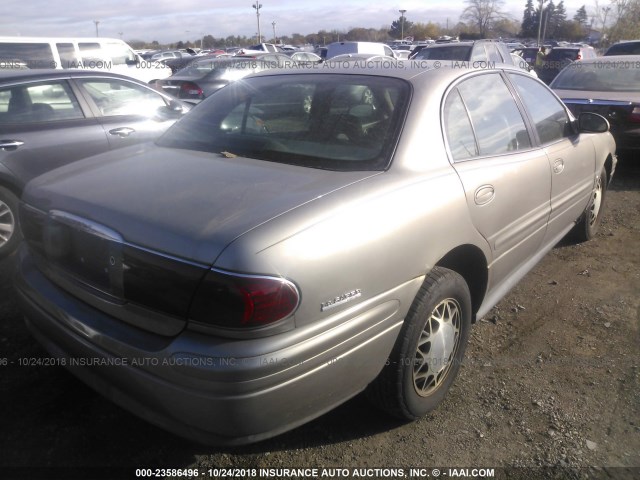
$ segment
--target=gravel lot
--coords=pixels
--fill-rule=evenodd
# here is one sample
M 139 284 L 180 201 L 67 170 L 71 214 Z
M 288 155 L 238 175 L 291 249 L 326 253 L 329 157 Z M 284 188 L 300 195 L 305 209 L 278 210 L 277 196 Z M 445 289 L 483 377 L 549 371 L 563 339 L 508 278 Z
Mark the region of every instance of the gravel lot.
M 447 468 L 496 468 L 496 478 L 640 478 L 640 164 L 621 165 L 607 198 L 606 213 L 599 236 L 592 242 L 576 245 L 566 242 L 558 246 L 488 315 L 474 327 L 464 367 L 445 402 L 437 411 L 414 423 L 404 424 L 384 416 L 359 396 L 313 422 L 271 440 L 247 447 L 222 449 L 192 443 L 145 423 L 99 396 L 59 366 L 19 366 L 19 359 L 48 357 L 27 332 L 14 299 L 11 276 L 13 258 L 0 261 L 0 478 L 135 478 L 135 468 L 200 468 L 202 479 L 205 468 L 347 468 L 352 479 L 356 468 L 405 468 L 425 467 L 429 473 L 434 466 L 455 477 Z M 278 472 L 270 478 L 295 478 Z

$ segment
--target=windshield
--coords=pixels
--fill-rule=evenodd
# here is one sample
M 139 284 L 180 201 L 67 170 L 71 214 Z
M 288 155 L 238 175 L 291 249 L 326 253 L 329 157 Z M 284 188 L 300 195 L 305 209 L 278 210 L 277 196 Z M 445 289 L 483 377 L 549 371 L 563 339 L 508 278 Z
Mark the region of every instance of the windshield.
M 640 91 L 640 69 L 636 62 L 611 62 L 599 61 L 595 63 L 587 64 L 571 65 L 564 69 L 552 83 L 552 88 L 556 89 L 590 91 L 631 92 L 636 92 Z
M 157 142 L 160 146 L 209 152 L 232 158 L 238 156 L 331 170 L 383 170 L 388 166 L 408 103 L 410 86 L 400 79 L 359 75 L 310 75 L 280 75 L 251 78 L 236 82 L 218 91 L 175 125 Z

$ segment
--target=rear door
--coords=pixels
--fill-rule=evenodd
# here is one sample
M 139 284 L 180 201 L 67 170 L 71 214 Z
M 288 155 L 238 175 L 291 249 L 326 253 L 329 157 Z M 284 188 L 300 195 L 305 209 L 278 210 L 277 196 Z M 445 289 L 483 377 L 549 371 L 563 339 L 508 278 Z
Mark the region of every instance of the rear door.
M 125 79 L 104 76 L 88 77 L 74 77 L 74 82 L 83 93 L 103 128 L 112 149 L 119 148 L 135 144 L 154 140 L 181 116 L 182 112 L 172 110 L 169 106 L 169 102 L 156 91 L 150 88 Z
M 493 284 L 499 283 L 537 252 L 544 238 L 550 209 L 549 203 L 551 184 L 549 165 L 544 150 L 534 147 L 521 111 L 500 73 L 496 71 L 473 76 L 463 81 L 450 91 L 446 99 L 444 109 L 444 126 L 451 159 L 463 185 L 471 218 L 476 228 L 486 239 L 493 253 L 493 260 L 490 266 Z
M 91 155 L 107 151 L 109 146 L 105 133 L 82 98 L 77 96 L 67 79 L 55 79 L 0 86 L 0 162 L 13 173 L 16 186 L 20 189 L 28 181 L 34 177 L 55 168 Z

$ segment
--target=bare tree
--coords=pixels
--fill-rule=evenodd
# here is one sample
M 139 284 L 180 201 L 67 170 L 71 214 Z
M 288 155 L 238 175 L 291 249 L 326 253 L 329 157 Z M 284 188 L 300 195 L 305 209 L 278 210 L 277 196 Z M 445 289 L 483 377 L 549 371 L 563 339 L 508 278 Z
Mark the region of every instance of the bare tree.
M 614 43 L 617 41 L 627 39 L 634 39 L 640 37 L 640 0 L 610 0 L 610 22 L 606 22 L 611 26 L 607 28 L 608 43 Z
M 496 22 L 507 17 L 501 8 L 504 4 L 504 0 L 464 0 L 467 5 L 460 18 L 465 21 L 475 26 L 479 30 L 480 37 L 485 38 Z

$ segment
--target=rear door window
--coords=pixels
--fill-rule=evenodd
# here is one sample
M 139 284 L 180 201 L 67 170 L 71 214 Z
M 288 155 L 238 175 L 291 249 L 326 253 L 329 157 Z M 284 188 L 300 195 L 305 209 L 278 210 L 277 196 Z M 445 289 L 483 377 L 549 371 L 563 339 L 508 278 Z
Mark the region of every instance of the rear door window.
M 478 143 L 480 156 L 503 154 L 514 151 L 531 148 L 531 141 L 525 123 L 515 101 L 499 72 L 475 76 L 462 82 L 458 87 L 461 96 L 468 110 Z
M 0 124 L 23 124 L 67 120 L 84 118 L 83 112 L 74 94 L 66 81 L 62 80 L 40 82 L 33 84 L 8 87 L 0 89 Z
M 150 117 L 154 116 L 159 107 L 163 107 L 168 104 L 163 97 L 153 90 L 126 80 L 112 79 L 79 78 L 75 80 L 81 85 L 98 108 L 101 116 L 111 116 L 134 115 Z
M 445 131 L 450 152 L 454 161 L 458 161 L 467 159 L 478 156 L 478 150 L 473 130 L 464 104 L 458 90 L 456 89 L 449 94 L 445 104 L 444 111 L 444 123 Z

